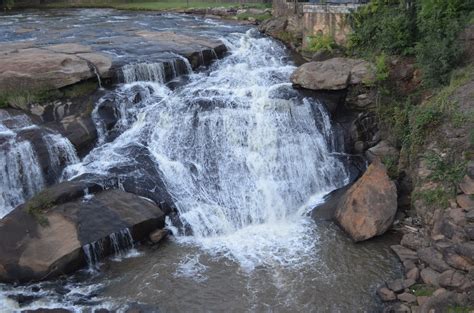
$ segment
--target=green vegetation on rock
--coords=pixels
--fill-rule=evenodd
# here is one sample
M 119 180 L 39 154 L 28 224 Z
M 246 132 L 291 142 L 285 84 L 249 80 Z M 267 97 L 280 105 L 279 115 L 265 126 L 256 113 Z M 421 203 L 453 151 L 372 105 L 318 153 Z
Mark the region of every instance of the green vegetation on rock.
M 48 210 L 54 205 L 47 191 L 42 191 L 36 195 L 26 203 L 25 209 L 27 213 L 35 217 L 35 218 L 41 226 L 48 226 L 48 220 L 44 215 L 44 211 Z
M 351 15 L 351 23 L 354 30 L 349 39 L 349 47 L 353 53 L 364 56 L 378 55 L 382 52 L 389 54 L 414 55 L 423 75 L 423 85 L 430 87 L 437 86 L 448 83 L 452 69 L 460 64 L 462 50 L 459 46 L 458 35 L 463 28 L 472 18 L 472 12 L 474 8 L 474 1 L 456 0 L 373 0 L 367 5 L 363 6 Z
M 336 43 L 334 39 L 331 35 L 327 35 L 319 34 L 318 35 L 308 36 L 306 39 L 306 43 L 305 50 L 309 52 L 326 51 L 331 51 L 336 47 Z

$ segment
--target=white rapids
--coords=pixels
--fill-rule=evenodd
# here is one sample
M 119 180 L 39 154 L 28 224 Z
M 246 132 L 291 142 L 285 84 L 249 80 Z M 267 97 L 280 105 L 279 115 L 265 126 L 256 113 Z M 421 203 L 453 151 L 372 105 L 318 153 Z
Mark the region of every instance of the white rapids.
M 132 161 L 134 157 L 127 148 L 138 145 L 146 148 L 163 176 L 166 186 L 178 209 L 180 221 L 192 234 L 181 231 L 176 234 L 179 242 L 196 245 L 212 255 L 227 257 L 239 263 L 245 271 L 264 264 L 295 265 L 306 250 L 314 248 L 317 238 L 310 230 L 313 226 L 306 213 L 328 192 L 347 183 L 348 177 L 344 164 L 337 159 L 328 116 L 322 104 L 301 97 L 289 84 L 289 77 L 295 67 L 288 64 L 284 48 L 267 38 L 259 37 L 255 29 L 243 34 L 231 34 L 222 39 L 230 51 L 230 55 L 214 63 L 209 71 L 190 74 L 188 84 L 173 90 L 163 83 L 162 65 L 141 63 L 138 68 L 125 67 L 124 72 L 127 81 L 117 91 L 120 116 L 120 135 L 113 140 L 100 145 L 80 163 L 70 167 L 67 171 L 73 177 L 86 173 L 105 174 L 115 167 Z M 134 105 L 130 99 L 138 90 L 142 100 Z

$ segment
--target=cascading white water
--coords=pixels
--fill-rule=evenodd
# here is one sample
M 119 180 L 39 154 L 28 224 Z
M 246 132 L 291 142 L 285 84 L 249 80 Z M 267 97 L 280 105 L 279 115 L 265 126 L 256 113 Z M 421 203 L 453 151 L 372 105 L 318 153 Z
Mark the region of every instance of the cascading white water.
M 31 142 L 25 139 L 21 138 L 20 134 L 24 131 L 35 129 L 42 131 L 38 126 L 34 125 L 30 119 L 25 115 L 11 115 L 5 111 L 0 111 L 0 118 L 0 218 L 6 215 L 17 206 L 34 195 L 45 187 L 46 181 L 39 162 L 37 154 Z M 68 165 L 79 162 L 77 155 L 74 148 L 68 139 L 63 137 L 59 134 L 47 133 L 42 138 L 45 144 L 51 164 L 51 168 L 57 173 L 57 178 L 59 178 L 63 168 Z
M 125 83 L 129 83 L 139 81 L 153 81 L 163 83 L 165 82 L 165 73 L 164 64 L 160 62 L 156 63 L 145 63 L 131 64 L 125 65 L 122 69 L 123 74 Z
M 78 163 L 80 160 L 73 145 L 68 139 L 58 134 L 48 134 L 43 137 L 43 140 L 47 149 L 49 157 L 50 165 L 56 172 L 60 173 L 62 169 L 66 166 L 73 164 Z
M 76 174 L 87 172 L 105 172 L 134 159 L 126 152 L 134 145 L 146 146 L 162 173 L 167 189 L 174 199 L 182 224 L 192 231 L 192 235 L 177 234 L 180 241 L 195 243 L 213 255 L 224 255 L 239 262 L 243 267 L 250 270 L 260 264 L 270 263 L 291 264 L 315 244 L 314 234 L 308 234 L 310 220 L 304 216 L 321 196 L 347 182 L 348 177 L 344 165 L 332 154 L 331 133 L 328 116 L 322 105 L 300 97 L 291 87 L 289 77 L 295 67 L 287 63 L 283 48 L 270 39 L 260 37 L 252 30 L 244 34 L 232 34 L 223 39 L 232 54 L 213 65 L 210 71 L 191 75 L 189 84 L 172 91 L 160 83 L 141 82 L 123 85 L 117 92 L 127 94 L 138 86 L 149 91 L 149 95 L 134 106 L 127 105 L 127 114 L 121 115 L 122 134 L 114 140 L 95 149 L 85 160 Z

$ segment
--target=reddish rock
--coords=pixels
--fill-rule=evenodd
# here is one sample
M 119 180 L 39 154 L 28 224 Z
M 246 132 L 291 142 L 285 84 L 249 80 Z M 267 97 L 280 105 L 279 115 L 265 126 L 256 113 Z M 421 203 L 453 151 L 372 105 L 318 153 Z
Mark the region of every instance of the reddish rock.
M 428 267 L 428 268 L 423 269 L 420 274 L 422 281 L 428 285 L 439 286 L 438 279 L 440 274 L 432 269 Z
M 459 185 L 460 188 L 465 194 L 470 195 L 474 195 L 474 179 L 471 178 L 467 175 L 465 175 L 463 179 Z
M 402 279 L 398 279 L 388 282 L 387 283 L 387 287 L 393 291 L 397 293 L 398 293 L 404 290 L 405 288 Z
M 405 289 L 410 287 L 414 285 L 415 285 L 416 281 L 415 279 L 408 278 L 403 281 L 403 286 Z
M 372 163 L 364 174 L 347 192 L 341 204 L 336 211 L 336 219 L 343 229 L 351 236 L 354 241 L 363 241 L 386 232 L 393 222 L 397 208 L 397 194 L 395 185 L 388 177 L 385 166 L 379 161 Z
M 417 299 L 416 298 L 414 295 L 406 292 L 403 293 L 398 295 L 397 298 L 401 301 L 408 303 L 415 303 Z
M 467 210 L 473 208 L 474 206 L 474 199 L 472 199 L 470 195 L 464 194 L 456 196 L 456 200 L 457 202 L 460 207 Z
M 415 250 L 428 246 L 426 241 L 421 234 L 417 233 L 408 233 L 403 236 L 403 237 L 401 241 L 401 245 L 410 249 Z
M 438 279 L 438 282 L 441 287 L 456 289 L 461 290 L 468 290 L 471 285 L 471 284 L 464 274 L 463 274 L 458 271 L 451 270 L 447 270 L 440 275 Z
M 473 262 L 473 260 L 468 258 L 469 257 L 459 255 L 456 250 L 456 249 L 455 245 L 454 247 L 450 247 L 446 248 L 443 252 L 443 257 L 447 264 L 448 264 L 454 268 L 461 270 L 468 271 L 472 268 L 474 267 Z
M 392 245 L 391 248 L 403 263 L 410 261 L 413 262 L 418 260 L 418 256 L 417 252 L 414 251 L 404 247 L 400 245 Z
M 420 273 L 419 269 L 415 267 L 408 271 L 406 275 L 407 279 L 411 279 L 415 281 L 417 281 L 419 278 L 420 277 Z
M 155 244 L 160 242 L 168 236 L 168 231 L 164 229 L 158 229 L 150 233 L 149 238 L 151 242 Z
M 417 296 L 417 302 L 419 306 L 420 304 L 420 306 L 424 304 L 429 298 L 429 296 L 419 296 L 418 298 Z
M 382 287 L 377 290 L 377 294 L 381 299 L 381 300 L 385 302 L 395 300 L 397 298 L 395 293 L 391 290 L 386 287 Z
M 449 210 L 449 217 L 452 219 L 455 224 L 463 226 L 465 225 L 466 221 L 464 210 L 460 208 L 455 208 L 457 209 L 453 209 Z
M 430 267 L 439 272 L 442 272 L 451 268 L 449 266 L 442 258 L 442 254 L 437 251 L 432 247 L 427 247 L 429 248 L 424 248 L 417 251 L 418 255 L 421 260 L 430 266 Z

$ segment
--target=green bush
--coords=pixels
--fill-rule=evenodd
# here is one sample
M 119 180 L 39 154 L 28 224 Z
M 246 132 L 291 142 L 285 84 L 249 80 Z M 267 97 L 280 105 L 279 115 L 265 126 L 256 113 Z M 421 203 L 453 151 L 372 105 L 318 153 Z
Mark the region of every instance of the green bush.
M 353 53 L 361 55 L 377 55 L 383 52 L 390 54 L 414 55 L 423 75 L 423 84 L 428 87 L 435 87 L 449 82 L 450 72 L 460 63 L 462 50 L 458 42 L 458 34 L 466 24 L 473 21 L 474 0 L 372 0 L 369 4 L 361 7 L 351 15 L 351 23 L 354 31 L 349 38 L 349 47 Z
M 415 6 L 411 5 L 411 1 L 401 0 L 374 0 L 362 7 L 351 15 L 350 19 L 352 27 L 354 31 L 349 38 L 349 46 L 354 52 L 362 55 L 376 53 L 385 52 L 389 54 L 408 54 L 413 51 L 416 35 L 416 31 Z
M 305 50 L 311 52 L 324 51 L 331 51 L 337 46 L 333 37 L 329 35 L 317 34 L 319 35 L 309 36 L 306 38 L 306 42 L 307 42 Z

